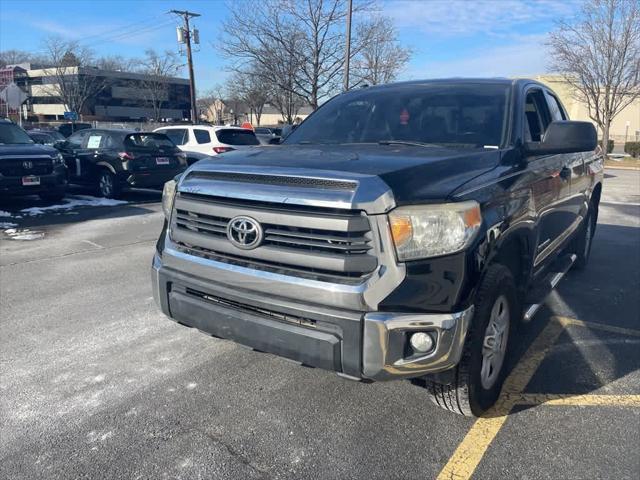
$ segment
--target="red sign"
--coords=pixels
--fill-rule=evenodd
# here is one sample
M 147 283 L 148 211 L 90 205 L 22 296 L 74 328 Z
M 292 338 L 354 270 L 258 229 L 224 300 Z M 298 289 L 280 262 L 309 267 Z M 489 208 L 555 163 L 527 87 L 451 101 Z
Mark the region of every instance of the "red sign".
M 253 130 L 253 127 L 251 123 L 249 122 L 244 122 L 243 124 L 242 122 L 241 128 L 252 130 Z

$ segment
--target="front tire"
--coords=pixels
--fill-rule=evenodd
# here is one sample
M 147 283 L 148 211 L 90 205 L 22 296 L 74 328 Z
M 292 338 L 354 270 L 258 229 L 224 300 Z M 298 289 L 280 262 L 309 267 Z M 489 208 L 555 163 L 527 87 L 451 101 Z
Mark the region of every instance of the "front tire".
M 99 172 L 98 179 L 98 191 L 99 195 L 105 198 L 119 198 L 121 192 L 115 176 L 111 171 L 104 169 Z
M 576 254 L 576 259 L 574 263 L 574 268 L 580 270 L 585 268 L 589 260 L 592 244 L 593 237 L 595 233 L 596 221 L 595 207 L 592 205 L 589 209 L 589 211 L 578 231 L 577 237 L 574 239 L 572 251 Z
M 474 316 L 465 344 L 461 360 L 453 372 L 451 381 L 444 383 L 431 376 L 415 382 L 426 387 L 433 403 L 449 411 L 466 416 L 479 416 L 493 406 L 499 397 L 506 373 L 505 363 L 508 357 L 510 332 L 517 321 L 518 303 L 515 283 L 509 269 L 502 265 L 496 264 L 489 267 L 479 288 L 475 303 Z

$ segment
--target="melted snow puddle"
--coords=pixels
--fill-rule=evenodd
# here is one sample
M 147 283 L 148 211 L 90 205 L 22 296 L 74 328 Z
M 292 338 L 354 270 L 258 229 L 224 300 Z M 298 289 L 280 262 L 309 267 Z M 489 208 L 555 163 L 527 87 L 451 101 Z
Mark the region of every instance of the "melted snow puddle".
M 44 238 L 45 233 L 41 231 L 32 230 L 27 228 L 19 229 L 14 228 L 4 229 L 4 234 L 11 240 L 27 241 L 38 240 Z

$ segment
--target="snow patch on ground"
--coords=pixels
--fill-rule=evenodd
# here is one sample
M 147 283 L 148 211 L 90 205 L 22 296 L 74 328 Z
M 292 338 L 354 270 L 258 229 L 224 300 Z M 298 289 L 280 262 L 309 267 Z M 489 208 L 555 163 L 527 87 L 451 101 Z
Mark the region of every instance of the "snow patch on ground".
M 17 224 L 8 222 L 0 222 L 0 229 L 9 229 L 17 226 Z
M 21 240 L 25 241 L 36 240 L 43 238 L 45 236 L 44 232 L 34 231 L 27 228 L 21 229 L 10 228 L 3 231 L 11 240 Z
M 32 216 L 41 215 L 51 211 L 70 210 L 78 207 L 91 206 L 115 206 L 129 203 L 127 201 L 103 198 L 84 195 L 68 195 L 63 201 L 65 203 L 42 207 L 34 207 L 23 209 L 19 212 L 25 215 Z

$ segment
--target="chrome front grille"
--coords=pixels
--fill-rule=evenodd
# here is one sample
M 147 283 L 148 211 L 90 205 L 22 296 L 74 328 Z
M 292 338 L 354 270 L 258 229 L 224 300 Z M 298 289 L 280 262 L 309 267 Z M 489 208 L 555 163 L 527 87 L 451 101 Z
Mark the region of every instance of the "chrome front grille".
M 377 265 L 368 218 L 362 212 L 309 207 L 284 206 L 280 204 L 227 199 L 195 194 L 180 193 L 176 196 L 173 213 L 171 237 L 174 242 L 189 250 L 191 254 L 228 258 L 233 263 L 243 262 L 247 265 L 262 268 L 269 267 L 292 275 L 313 274 L 352 278 L 359 278 L 372 272 Z M 264 232 L 263 244 L 252 250 L 244 250 L 236 247 L 227 239 L 227 226 L 230 220 L 237 216 L 248 216 L 259 222 Z

